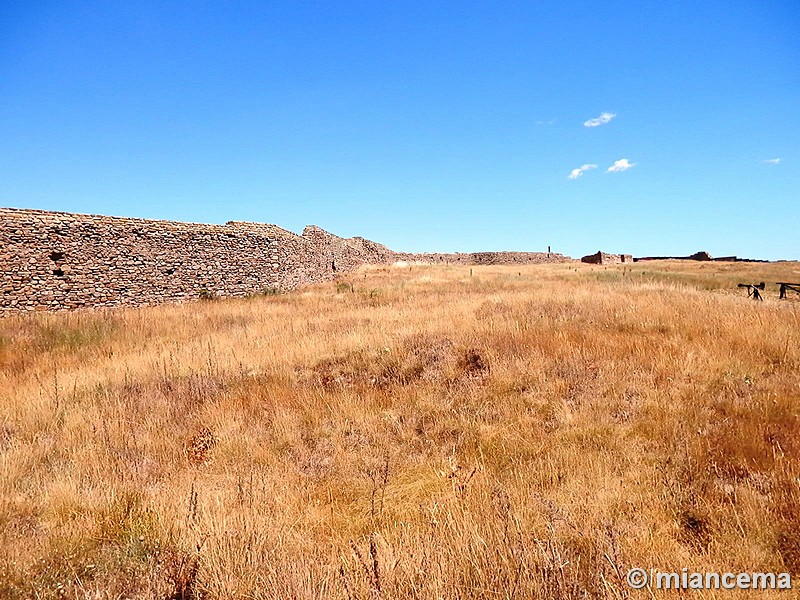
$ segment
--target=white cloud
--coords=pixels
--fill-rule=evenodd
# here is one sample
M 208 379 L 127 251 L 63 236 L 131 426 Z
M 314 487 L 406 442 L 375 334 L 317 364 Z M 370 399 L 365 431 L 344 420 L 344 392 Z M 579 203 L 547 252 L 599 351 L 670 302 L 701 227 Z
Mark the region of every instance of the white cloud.
M 597 168 L 598 165 L 594 164 L 585 164 L 580 167 L 572 170 L 569 176 L 570 179 L 577 179 L 586 171 Z
M 536 121 L 536 124 L 542 126 L 550 126 L 554 125 L 557 121 L 557 118 L 553 118 L 546 120 L 542 120 Z
M 768 164 L 776 165 L 780 164 L 782 159 L 780 158 L 772 158 L 774 159 L 769 159 L 762 161 L 763 163 Z
M 612 113 L 604 112 L 597 118 L 590 119 L 584 122 L 584 126 L 588 128 L 595 127 L 605 124 L 611 121 L 617 114 Z
M 627 170 L 631 168 L 637 164 L 635 163 L 631 163 L 627 158 L 623 158 L 616 161 L 612 166 L 607 169 L 607 172 L 611 173 L 616 172 L 622 172 Z

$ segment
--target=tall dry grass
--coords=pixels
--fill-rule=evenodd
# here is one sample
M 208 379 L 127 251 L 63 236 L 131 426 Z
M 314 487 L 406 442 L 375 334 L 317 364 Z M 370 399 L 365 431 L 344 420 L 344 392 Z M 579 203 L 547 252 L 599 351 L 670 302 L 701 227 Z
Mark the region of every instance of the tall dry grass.
M 629 567 L 723 571 L 788 571 L 800 578 L 800 316 L 797 301 L 749 301 L 733 281 L 798 279 L 798 263 L 742 266 L 653 263 L 611 267 L 576 265 L 472 268 L 450 267 L 371 268 L 338 282 L 284 295 L 127 310 L 9 317 L 0 321 L 0 598 L 612 598 L 651 597 L 628 589 L 623 578 Z

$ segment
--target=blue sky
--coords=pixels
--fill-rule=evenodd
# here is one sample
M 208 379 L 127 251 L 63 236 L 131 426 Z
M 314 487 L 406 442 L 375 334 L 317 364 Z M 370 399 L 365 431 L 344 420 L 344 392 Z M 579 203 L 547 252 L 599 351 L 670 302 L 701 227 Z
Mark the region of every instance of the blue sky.
M 800 258 L 800 9 L 797 1 L 609 2 L 421 2 L 373 0 L 361 2 L 114 2 L 0 2 L 0 205 L 31 208 L 218 223 L 236 219 L 269 222 L 297 231 L 310 222 L 343 236 L 361 235 L 406 251 L 555 250 L 577 257 L 600 249 L 641 255 L 686 254 L 699 250 L 767 259 Z M 585 126 L 605 113 L 614 116 L 596 127 Z M 570 178 L 583 165 L 596 165 Z

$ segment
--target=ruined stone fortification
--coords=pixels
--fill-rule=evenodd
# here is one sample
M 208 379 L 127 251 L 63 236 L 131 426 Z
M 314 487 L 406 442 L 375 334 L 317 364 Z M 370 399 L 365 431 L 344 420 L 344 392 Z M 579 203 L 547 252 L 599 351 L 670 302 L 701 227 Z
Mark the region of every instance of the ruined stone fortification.
M 557 253 L 535 252 L 478 252 L 474 253 L 395 253 L 396 260 L 400 261 L 439 264 L 484 265 L 535 264 L 565 262 L 573 262 L 570 257 Z
M 391 260 L 393 254 L 385 247 L 359 238 L 342 239 L 316 227 L 308 227 L 300 236 L 274 225 L 236 222 L 220 225 L 212 225 L 0 208 L 0 259 L 2 266 L 0 285 L 0 310 L 25 310 L 75 308 L 88 306 L 141 305 L 198 298 L 203 295 L 242 296 L 268 290 L 287 290 L 301 284 L 328 280 L 338 271 L 346 271 L 366 263 L 383 263 Z
M 634 261 L 632 255 L 626 254 L 614 254 L 598 251 L 597 253 L 585 256 L 581 258 L 581 262 L 592 264 L 608 264 L 629 263 Z
M 343 239 L 311 225 L 298 235 L 274 225 L 244 222 L 215 225 L 0 208 L 0 312 L 17 311 L 73 309 L 84 307 L 153 304 L 194 299 L 206 296 L 243 296 L 265 291 L 293 289 L 299 285 L 327 280 L 365 264 L 388 264 L 399 261 L 468 264 L 521 264 L 570 261 L 561 254 L 508 252 L 461 254 L 419 254 L 397 253 L 379 244 L 359 237 Z

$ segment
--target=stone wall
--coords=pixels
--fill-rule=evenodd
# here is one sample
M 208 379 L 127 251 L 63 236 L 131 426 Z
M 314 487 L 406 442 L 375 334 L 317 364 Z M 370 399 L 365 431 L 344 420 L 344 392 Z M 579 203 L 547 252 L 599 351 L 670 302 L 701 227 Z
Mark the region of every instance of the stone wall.
M 569 262 L 574 261 L 570 257 L 556 253 L 534 252 L 478 252 L 476 253 L 395 253 L 396 260 L 400 261 L 436 264 L 489 265 L 524 264 L 535 264 Z
M 498 264 L 528 264 L 572 261 L 569 257 L 554 253 L 496 252 L 441 254 L 431 253 L 397 253 L 382 245 L 359 237 L 343 239 L 315 226 L 308 226 L 300 236 L 275 225 L 233 221 L 223 225 L 201 224 L 5 208 L 0 208 L 0 312 L 69 309 L 123 305 L 143 305 L 195 299 L 205 296 L 243 296 L 271 290 L 289 290 L 303 284 L 325 281 L 365 264 L 390 264 L 398 261 L 487 265 Z
M 306 226 L 301 237 L 309 241 L 311 249 L 306 256 L 306 264 L 315 273 L 324 273 L 331 274 L 350 271 L 365 263 L 393 263 L 395 253 L 383 245 L 358 237 L 343 239 L 315 226 Z
M 338 269 L 344 271 L 366 263 L 386 263 L 391 251 L 361 238 L 348 241 L 311 226 L 300 236 L 274 225 L 236 222 L 220 225 L 212 225 L 0 208 L 0 310 L 28 310 L 69 309 L 90 306 L 141 305 L 198 298 L 203 295 L 242 296 L 268 290 L 288 290 L 300 285 L 333 278 Z
M 702 261 L 702 262 L 714 260 L 708 252 L 700 251 L 688 256 L 658 256 L 638 257 L 634 259 L 636 262 L 641 261 L 664 260 L 683 260 Z
M 614 254 L 598 251 L 597 253 L 585 256 L 581 258 L 581 262 L 592 264 L 608 264 L 629 263 L 634 261 L 632 255 L 626 254 Z

